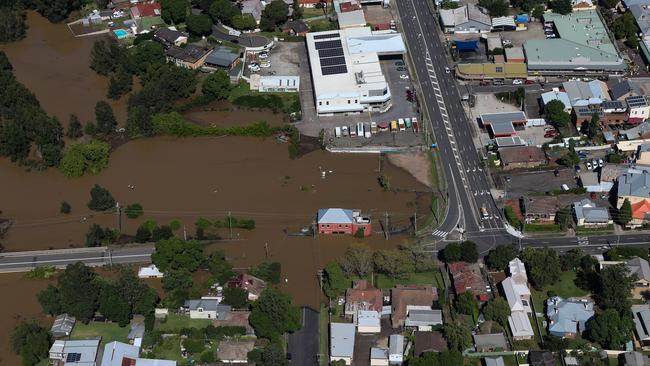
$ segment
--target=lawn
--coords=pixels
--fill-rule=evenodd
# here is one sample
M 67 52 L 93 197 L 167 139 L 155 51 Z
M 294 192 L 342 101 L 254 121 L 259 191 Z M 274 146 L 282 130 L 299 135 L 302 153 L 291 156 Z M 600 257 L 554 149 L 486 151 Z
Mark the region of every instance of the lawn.
M 180 336 L 172 336 L 165 339 L 153 348 L 153 350 L 149 356 L 154 358 L 170 360 L 175 360 L 181 364 L 183 364 L 187 361 L 181 355 L 180 340 Z
M 328 347 L 329 339 L 328 335 L 329 333 L 328 311 L 326 305 L 321 305 L 319 317 L 319 351 L 321 355 L 328 355 L 329 351 Z M 322 357 L 320 364 L 323 365 L 327 365 L 327 357 Z
M 128 343 L 127 337 L 130 329 L 129 326 L 121 327 L 116 323 L 112 323 L 90 322 L 86 324 L 79 322 L 74 326 L 71 336 L 71 339 L 85 339 L 100 336 L 102 337 L 102 345 L 114 341 L 118 341 Z
M 562 273 L 558 282 L 550 286 L 546 286 L 540 291 L 533 289 L 531 290 L 536 313 L 544 313 L 544 303 L 547 298 L 547 293 L 550 291 L 563 298 L 576 297 L 582 297 L 588 295 L 588 292 L 577 287 L 574 282 L 576 278 L 576 272 L 568 271 Z
M 157 330 L 162 331 L 169 331 L 171 332 L 178 331 L 183 328 L 204 328 L 211 324 L 213 320 L 205 319 L 191 319 L 187 316 L 176 314 L 169 314 L 165 322 L 160 323 Z
M 325 15 L 324 14 L 323 11 L 323 9 L 311 8 L 303 8 L 303 18 L 305 19 L 312 18 Z
M 428 272 L 410 273 L 401 278 L 395 279 L 379 273 L 376 277 L 376 286 L 381 289 L 388 289 L 392 288 L 397 284 L 430 284 L 438 288 L 443 288 L 445 287 L 443 283 L 442 276 L 439 270 L 436 270 Z

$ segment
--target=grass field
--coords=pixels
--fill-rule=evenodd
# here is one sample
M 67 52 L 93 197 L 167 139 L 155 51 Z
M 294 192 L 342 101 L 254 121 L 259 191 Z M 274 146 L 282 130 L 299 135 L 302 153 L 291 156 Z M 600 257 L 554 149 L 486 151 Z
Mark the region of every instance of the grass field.
M 177 331 L 183 328 L 196 328 L 200 329 L 206 327 L 213 322 L 208 319 L 191 319 L 187 316 L 175 314 L 170 314 L 165 322 L 160 324 L 157 329 L 161 331 Z
M 435 270 L 428 272 L 410 273 L 402 278 L 394 279 L 382 274 L 378 274 L 376 277 L 376 286 L 381 289 L 388 289 L 392 288 L 397 284 L 430 284 L 438 288 L 444 288 L 442 276 L 439 270 Z
M 532 295 L 536 313 L 544 313 L 544 303 L 547 298 L 547 294 L 550 290 L 562 298 L 577 297 L 582 297 L 588 295 L 588 292 L 577 287 L 574 282 L 576 278 L 576 273 L 570 271 L 562 273 L 558 282 L 551 286 L 546 286 L 540 291 L 532 289 Z
M 90 322 L 86 324 L 79 322 L 74 327 L 71 335 L 71 339 L 88 339 L 86 338 L 101 336 L 102 338 L 102 345 L 114 341 L 118 341 L 128 343 L 127 337 L 130 329 L 129 326 L 121 327 L 116 323 L 110 323 Z

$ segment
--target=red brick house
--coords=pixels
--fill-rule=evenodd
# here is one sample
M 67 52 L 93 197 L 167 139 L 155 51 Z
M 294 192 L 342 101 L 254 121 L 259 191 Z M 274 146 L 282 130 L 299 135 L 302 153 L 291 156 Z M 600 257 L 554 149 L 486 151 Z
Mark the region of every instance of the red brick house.
M 248 292 L 248 299 L 252 301 L 256 300 L 260 295 L 262 291 L 267 287 L 265 281 L 249 274 L 243 273 L 228 281 L 227 287 L 232 288 L 237 288 L 242 289 Z
M 477 263 L 455 262 L 447 264 L 448 269 L 453 279 L 453 284 L 456 295 L 469 291 L 474 294 L 477 300 L 483 302 L 488 301 L 489 297 L 487 290 L 488 290 L 488 286 L 482 275 L 479 267 Z
M 382 291 L 369 284 L 367 280 L 354 280 L 352 288 L 346 289 L 345 304 L 344 310 L 346 316 L 352 316 L 359 310 L 370 310 L 380 312 L 382 311 L 383 300 L 382 295 Z
M 362 216 L 360 211 L 347 209 L 335 208 L 330 208 L 326 209 L 319 209 L 317 218 L 318 232 L 320 234 L 344 234 L 355 235 L 359 228 L 363 230 L 364 237 L 370 236 L 372 231 L 370 219 L 371 218 Z

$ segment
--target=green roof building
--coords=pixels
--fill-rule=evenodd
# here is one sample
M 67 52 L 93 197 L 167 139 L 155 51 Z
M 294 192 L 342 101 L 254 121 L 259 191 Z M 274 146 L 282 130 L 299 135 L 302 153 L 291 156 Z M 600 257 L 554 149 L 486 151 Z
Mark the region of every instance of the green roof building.
M 552 13 L 544 14 L 544 22 L 553 22 L 558 38 L 550 38 L 543 40 L 529 40 L 524 43 L 524 49 L 530 74 L 545 74 L 549 75 L 558 74 L 619 74 L 624 72 L 627 66 L 616 46 L 613 42 L 603 21 L 596 10 L 583 10 L 564 15 Z

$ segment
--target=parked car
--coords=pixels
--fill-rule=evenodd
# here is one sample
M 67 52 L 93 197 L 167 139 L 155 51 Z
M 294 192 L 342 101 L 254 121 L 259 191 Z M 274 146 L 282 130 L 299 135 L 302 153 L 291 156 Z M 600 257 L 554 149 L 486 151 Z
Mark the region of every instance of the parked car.
M 261 70 L 262 69 L 258 66 L 254 66 L 249 68 L 251 72 L 257 72 Z
M 403 61 L 398 61 L 394 63 L 396 64 L 394 65 L 399 66 L 403 66 L 405 65 Z
M 598 164 L 597 160 L 593 159 L 595 160 L 592 160 L 592 165 L 594 169 L 598 168 L 599 165 Z
M 397 71 L 406 71 L 406 68 L 404 67 L 397 67 Z
M 510 40 L 506 39 L 504 40 L 503 41 L 503 45 L 511 45 L 512 43 Z
M 372 134 L 376 134 L 378 132 L 377 123 L 375 122 L 371 122 L 370 127 L 371 125 L 371 132 Z
M 554 130 L 549 130 L 545 132 L 544 137 L 547 138 L 553 138 L 557 136 L 558 135 L 558 131 L 553 129 Z
M 356 137 L 357 135 L 356 126 L 350 126 L 349 131 L 350 138 L 351 137 Z
M 575 165 L 575 171 L 578 175 L 579 173 L 580 175 L 581 169 L 579 165 Z
M 592 166 L 591 162 L 586 162 L 586 166 L 588 170 L 592 170 Z
M 535 84 L 535 80 L 525 80 L 524 83 L 528 85 L 533 84 Z
M 250 69 L 257 67 L 259 67 L 259 64 L 258 64 L 254 62 L 250 63 L 247 67 Z
M 445 67 L 445 71 L 448 75 L 451 71 L 449 67 Z
M 268 68 L 271 67 L 271 63 L 269 62 L 262 62 L 260 65 L 260 67 L 264 68 Z
M 523 84 L 522 80 L 518 79 L 514 79 L 512 83 L 514 85 L 519 85 Z
M 599 159 L 598 162 L 598 166 L 602 168 L 604 164 L 603 160 L 601 159 Z
M 407 80 L 405 79 L 409 79 L 408 75 L 402 74 L 401 76 L 400 74 L 400 79 Z
M 348 127 L 346 126 L 342 126 L 342 135 L 343 137 L 347 137 L 349 135 L 348 132 Z
M 405 131 L 406 129 L 405 123 L 403 118 L 399 118 L 398 121 L 399 131 Z
M 342 133 L 341 128 L 339 127 L 335 127 L 335 137 L 341 137 Z
M 486 86 L 490 85 L 490 81 L 488 80 L 481 80 L 479 83 L 480 86 Z
M 258 56 L 259 59 L 266 59 L 270 56 L 268 54 L 264 53 L 260 53 Z

